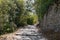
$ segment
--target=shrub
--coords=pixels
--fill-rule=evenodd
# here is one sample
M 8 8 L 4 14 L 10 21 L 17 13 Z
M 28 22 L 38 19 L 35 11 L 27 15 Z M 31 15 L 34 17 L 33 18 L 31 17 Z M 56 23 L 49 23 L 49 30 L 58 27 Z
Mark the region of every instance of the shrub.
M 16 31 L 16 25 L 13 23 L 6 23 L 2 26 L 0 26 L 0 34 L 3 34 L 13 32 L 15 29 Z
M 19 25 L 20 26 L 29 25 L 27 24 L 32 25 L 36 23 L 37 23 L 38 19 L 37 15 L 30 12 L 28 12 L 22 15 L 21 16 L 19 22 L 18 26 Z
M 19 23 L 20 27 L 21 26 L 27 25 L 27 18 L 30 16 L 26 15 L 21 15 Z
M 20 15 L 23 14 L 23 9 L 24 11 L 23 4 L 23 0 L 7 0 L 3 1 L 5 0 L 0 0 L 0 34 L 2 34 L 12 32 L 14 31 L 16 27 L 14 22 L 16 22 L 18 23 L 18 22 L 17 22 L 19 20 Z M 17 19 L 18 17 L 17 21 L 14 20 L 16 20 Z
M 32 25 L 37 23 L 38 22 L 38 18 L 36 14 L 29 12 L 29 16 L 27 20 L 27 24 L 28 24 Z
M 33 20 L 35 19 L 31 18 L 28 18 L 27 20 L 27 24 L 32 25 L 33 25 Z

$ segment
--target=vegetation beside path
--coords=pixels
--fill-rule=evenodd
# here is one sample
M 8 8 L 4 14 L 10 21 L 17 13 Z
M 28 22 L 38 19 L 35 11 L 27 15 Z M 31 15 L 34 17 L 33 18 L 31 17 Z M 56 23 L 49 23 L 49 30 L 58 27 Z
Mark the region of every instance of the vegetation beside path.
M 0 0 L 0 35 L 10 33 L 15 31 L 16 29 L 17 28 L 22 26 L 23 27 L 25 25 L 31 24 L 31 25 L 36 23 L 38 19 L 37 15 L 36 15 L 29 11 L 27 11 L 24 0 L 7 0 L 3 1 L 5 0 Z M 31 16 L 31 14 L 32 14 L 32 15 Z

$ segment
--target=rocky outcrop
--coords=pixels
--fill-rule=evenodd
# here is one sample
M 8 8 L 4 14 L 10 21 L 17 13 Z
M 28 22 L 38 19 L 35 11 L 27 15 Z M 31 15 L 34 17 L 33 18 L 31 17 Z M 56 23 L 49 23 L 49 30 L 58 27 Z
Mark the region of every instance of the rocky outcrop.
M 45 14 L 42 24 L 42 29 L 45 31 L 50 30 L 54 30 L 56 32 L 60 32 L 60 0 L 57 1 L 59 2 L 55 3 L 49 7 L 47 14 Z
M 41 28 L 43 33 L 46 38 L 48 38 L 48 40 L 60 40 L 60 0 L 58 0 L 58 3 L 57 1 L 52 5 L 50 5 L 48 10 L 46 14 L 45 14 L 43 19 L 41 23 L 42 27 Z

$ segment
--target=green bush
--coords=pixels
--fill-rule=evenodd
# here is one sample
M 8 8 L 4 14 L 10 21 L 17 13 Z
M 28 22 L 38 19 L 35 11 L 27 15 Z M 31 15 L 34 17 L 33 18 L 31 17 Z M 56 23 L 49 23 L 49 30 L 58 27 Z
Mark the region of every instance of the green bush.
M 35 19 L 31 18 L 28 18 L 27 20 L 27 24 L 32 25 L 33 25 L 33 20 Z
M 31 25 L 36 23 L 38 19 L 37 15 L 34 14 L 30 12 L 27 12 L 25 13 L 26 10 L 24 4 L 24 0 L 7 0 L 3 1 L 5 0 L 0 0 L 0 34 L 5 34 L 6 33 L 13 32 L 16 28 L 15 24 L 16 25 L 21 25 L 22 26 L 30 24 Z
M 16 30 L 16 26 L 13 22 L 11 23 L 6 23 L 2 26 L 0 28 L 0 34 L 4 34 L 14 32 L 12 31 Z
M 38 19 L 37 15 L 30 12 L 28 12 L 23 15 L 21 15 L 19 22 L 19 23 L 20 26 L 29 25 L 27 24 L 31 25 L 37 23 Z
M 32 25 L 37 23 L 38 22 L 38 18 L 36 14 L 29 12 L 29 17 L 27 19 L 27 24 L 28 24 Z
M 0 34 L 6 34 L 4 33 L 14 32 L 12 31 L 16 30 L 15 22 L 19 23 L 17 22 L 19 19 L 20 21 L 19 17 L 20 19 L 20 15 L 24 13 L 23 10 L 24 10 L 23 5 L 23 0 L 7 0 L 3 1 L 5 0 L 0 0 Z M 16 17 L 17 19 L 17 20 L 16 22 Z M 16 23 L 16 25 L 17 25 L 17 24 Z
M 27 18 L 30 16 L 25 15 L 21 15 L 19 22 L 19 25 L 22 26 L 27 25 Z

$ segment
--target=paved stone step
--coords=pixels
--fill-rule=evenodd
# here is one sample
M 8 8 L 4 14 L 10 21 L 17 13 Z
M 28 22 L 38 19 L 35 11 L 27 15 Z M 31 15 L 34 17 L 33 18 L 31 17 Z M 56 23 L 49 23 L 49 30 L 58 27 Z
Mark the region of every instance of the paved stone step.
M 35 28 L 37 27 L 33 25 L 29 25 L 27 26 L 26 27 L 21 29 L 18 31 L 17 32 L 16 34 L 15 32 L 15 37 L 14 35 L 13 40 L 48 40 L 46 39 L 42 36 L 42 33 L 39 33 L 37 28 Z
M 30 29 L 26 28 L 24 29 L 20 29 L 20 31 L 38 31 L 38 29 Z
M 41 34 L 17 34 L 19 33 L 15 34 L 15 35 L 20 36 L 41 36 Z
M 14 35 L 13 40 L 45 40 L 45 38 L 44 38 L 41 36 L 15 36 Z M 46 39 L 46 40 L 47 40 L 48 39 Z
M 31 39 L 26 36 L 15 36 L 14 35 L 13 40 L 29 40 Z
M 26 28 L 31 29 L 36 29 L 36 26 L 31 25 L 27 25 L 29 26 L 26 26 Z
M 29 34 L 33 35 L 34 33 L 34 35 L 38 34 L 37 31 L 38 33 L 38 29 L 20 29 L 20 33 L 19 31 L 15 34 Z

